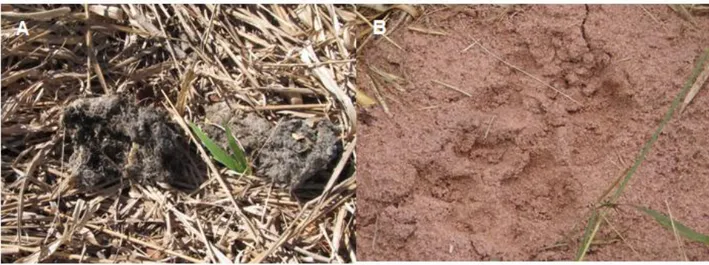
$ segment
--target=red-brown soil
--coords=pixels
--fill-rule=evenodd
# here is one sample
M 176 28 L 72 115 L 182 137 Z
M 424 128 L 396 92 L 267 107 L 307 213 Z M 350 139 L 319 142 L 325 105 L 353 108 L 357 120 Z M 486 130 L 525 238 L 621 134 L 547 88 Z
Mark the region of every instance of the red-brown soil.
M 358 62 L 358 83 L 371 96 L 375 95 L 366 70 L 370 65 L 407 79 L 403 92 L 390 88 L 382 90 L 393 117 L 388 117 L 380 107 L 363 110 L 358 138 L 358 258 L 364 260 L 573 260 L 591 206 L 632 162 L 691 73 L 699 54 L 709 45 L 709 17 L 697 17 L 696 29 L 666 6 L 645 6 L 654 19 L 639 6 L 538 5 L 517 7 L 503 15 L 499 6 L 429 6 L 426 15 L 389 35 L 404 51 L 381 39 L 364 50 Z M 675 114 L 618 202 L 645 206 L 667 213 L 668 205 L 674 218 L 706 235 L 709 231 L 709 91 L 705 86 L 682 115 Z M 621 206 L 607 217 L 612 227 L 604 223 L 596 238 L 601 241 L 590 249 L 587 260 L 684 260 L 709 260 L 709 247 L 683 239 L 680 246 L 672 233 L 630 206 Z M 572 97 L 578 104 L 524 74 L 505 65 L 476 46 L 460 52 L 476 40 L 502 58 Z M 426 34 L 406 29 L 411 26 L 447 32 L 446 36 Z M 471 98 L 431 81 L 448 83 L 471 94 Z

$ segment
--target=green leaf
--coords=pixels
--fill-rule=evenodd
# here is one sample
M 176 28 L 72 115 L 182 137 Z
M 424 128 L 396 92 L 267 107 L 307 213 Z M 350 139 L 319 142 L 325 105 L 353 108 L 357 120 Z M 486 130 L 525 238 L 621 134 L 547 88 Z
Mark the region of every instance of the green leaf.
M 688 239 L 699 242 L 709 245 L 709 236 L 699 233 L 695 231 L 659 212 L 645 207 L 639 206 L 633 206 L 637 209 L 643 212 L 652 217 L 661 225 L 672 232 L 674 232 L 675 227 L 678 234 Z M 672 224 L 672 223 L 674 223 L 674 229 Z
M 214 159 L 222 164 L 228 168 L 232 170 L 238 171 L 238 163 L 224 150 L 212 141 L 199 127 L 192 123 L 188 124 L 197 136 L 205 147 L 207 148 Z
M 234 161 L 235 161 L 237 165 L 237 169 L 234 170 L 240 173 L 246 172 L 248 168 L 248 161 L 245 152 L 237 142 L 230 130 L 228 126 L 225 124 L 222 126 L 225 128 L 227 136 L 229 146 L 233 153 L 232 157 Z

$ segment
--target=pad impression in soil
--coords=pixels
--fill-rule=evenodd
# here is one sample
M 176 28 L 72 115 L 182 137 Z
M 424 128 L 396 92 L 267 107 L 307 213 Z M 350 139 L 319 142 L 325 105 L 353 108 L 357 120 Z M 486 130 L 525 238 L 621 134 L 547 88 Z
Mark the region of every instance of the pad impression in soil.
M 121 180 L 121 178 L 131 178 L 142 183 L 164 182 L 170 184 L 194 182 L 194 178 L 188 178 L 189 173 L 202 171 L 190 171 L 200 162 L 188 149 L 188 143 L 174 124 L 168 122 L 168 118 L 165 112 L 156 108 L 137 106 L 130 97 L 123 95 L 111 95 L 94 98 L 77 99 L 65 108 L 62 123 L 68 130 L 73 151 L 70 160 L 73 176 L 77 177 L 80 186 L 91 187 Z
M 207 119 L 211 122 L 221 125 L 226 124 L 244 148 L 246 154 L 254 160 L 255 172 L 257 176 L 265 177 L 282 186 L 286 185 L 293 189 L 297 189 L 302 183 L 319 175 L 329 175 L 328 171 L 341 152 L 342 145 L 339 139 L 339 130 L 330 120 L 323 120 L 313 123 L 297 118 L 285 119 L 274 125 L 266 119 L 254 113 L 242 113 L 234 115 L 229 109 L 226 103 L 218 103 L 207 108 Z M 225 149 L 227 145 L 226 135 L 223 130 L 214 126 L 209 125 L 204 129 L 207 134 Z

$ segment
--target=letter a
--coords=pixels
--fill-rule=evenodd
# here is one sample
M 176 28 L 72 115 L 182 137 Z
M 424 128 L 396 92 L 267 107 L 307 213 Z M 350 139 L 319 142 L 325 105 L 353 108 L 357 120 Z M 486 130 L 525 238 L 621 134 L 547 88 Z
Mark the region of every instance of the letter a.
M 29 36 L 29 33 L 26 25 L 24 21 L 20 21 L 20 23 L 18 27 L 15 35 L 17 36 L 18 35 L 23 34 L 27 36 Z

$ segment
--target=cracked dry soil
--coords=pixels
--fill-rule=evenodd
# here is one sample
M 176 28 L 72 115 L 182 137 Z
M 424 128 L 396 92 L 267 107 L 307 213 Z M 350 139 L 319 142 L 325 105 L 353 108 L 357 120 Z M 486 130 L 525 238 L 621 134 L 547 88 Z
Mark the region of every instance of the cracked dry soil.
M 358 59 L 358 82 L 370 95 L 374 95 L 365 69 L 370 65 L 408 79 L 404 92 L 385 90 L 392 118 L 378 108 L 362 110 L 358 149 L 358 258 L 364 260 L 573 260 L 588 208 L 633 160 L 691 72 L 695 60 L 709 42 L 709 18 L 697 16 L 698 28 L 694 28 L 666 6 L 645 6 L 661 23 L 654 21 L 640 6 L 556 5 L 519 6 L 500 16 L 501 8 L 493 6 L 458 6 L 430 14 L 389 35 L 404 51 L 382 40 L 368 47 Z M 709 90 L 702 90 L 683 114 L 672 119 L 620 199 L 621 203 L 638 204 L 666 212 L 668 202 L 674 217 L 700 232 L 709 233 L 709 121 Z M 652 219 L 629 208 L 621 208 L 607 217 L 624 238 L 624 243 L 606 224 L 596 237 L 605 243 L 593 246 L 587 260 L 683 260 L 673 234 L 656 224 Z M 575 103 L 547 87 L 491 57 L 477 46 L 460 53 L 475 40 L 502 58 L 559 89 L 581 104 Z M 681 247 L 689 260 L 709 260 L 709 248 L 683 239 Z M 405 29 L 410 25 L 444 31 L 448 36 L 427 35 Z M 470 93 L 472 98 L 436 84 L 432 80 L 446 82 Z

